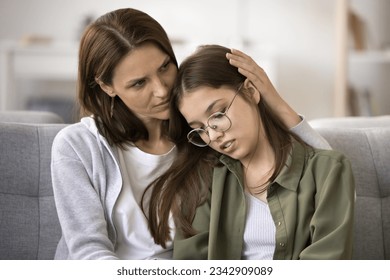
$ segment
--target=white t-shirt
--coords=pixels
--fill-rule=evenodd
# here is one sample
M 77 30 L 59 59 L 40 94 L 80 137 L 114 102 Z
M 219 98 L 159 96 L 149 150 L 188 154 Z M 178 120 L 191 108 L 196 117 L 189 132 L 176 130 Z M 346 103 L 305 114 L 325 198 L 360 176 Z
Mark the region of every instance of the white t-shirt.
M 275 248 L 275 235 L 276 229 L 267 203 L 260 200 L 248 193 L 245 193 L 247 205 L 246 222 L 244 231 L 243 242 L 244 242 L 243 246 L 242 259 L 255 260 L 272 260 Z
M 117 234 L 117 242 L 115 252 L 120 259 L 172 259 L 172 242 L 168 242 L 165 250 L 161 246 L 155 244 L 148 228 L 147 220 L 141 208 L 141 200 L 145 189 L 151 182 L 166 171 L 172 163 L 177 153 L 176 147 L 172 148 L 168 153 L 161 155 L 155 155 L 146 153 L 134 146 L 129 146 L 127 150 L 118 149 L 119 159 L 119 163 L 123 179 L 123 186 L 120 194 L 113 211 L 113 219 Z M 150 192 L 147 192 L 146 200 L 144 198 L 144 204 L 149 205 L 149 200 Z M 173 240 L 174 232 L 173 222 L 171 218 L 171 236 Z

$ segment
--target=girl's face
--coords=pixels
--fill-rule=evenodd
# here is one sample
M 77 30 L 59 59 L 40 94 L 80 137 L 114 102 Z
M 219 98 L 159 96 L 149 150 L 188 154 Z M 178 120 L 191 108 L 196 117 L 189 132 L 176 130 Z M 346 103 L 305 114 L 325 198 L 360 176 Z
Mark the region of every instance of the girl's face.
M 102 89 L 111 96 L 116 95 L 142 120 L 147 121 L 153 119 L 165 120 L 169 118 L 168 98 L 177 74 L 177 69 L 175 64 L 171 61 L 170 57 L 155 45 L 151 43 L 146 43 L 130 52 L 117 66 L 114 70 L 112 84 L 111 86 L 101 85 Z
M 219 152 L 241 161 L 244 161 L 249 158 L 255 150 L 258 143 L 259 135 L 260 118 L 257 108 L 258 100 L 252 95 L 249 100 L 243 98 L 240 93 L 234 98 L 236 93 L 234 90 L 224 87 L 218 89 L 207 87 L 202 87 L 190 93 L 187 93 L 182 96 L 179 106 L 180 111 L 192 129 L 203 128 L 208 132 L 211 141 L 209 146 Z M 226 114 L 231 121 L 231 126 L 226 132 L 218 132 L 209 127 L 207 123 L 211 114 L 218 112 L 225 112 L 227 108 L 231 104 Z

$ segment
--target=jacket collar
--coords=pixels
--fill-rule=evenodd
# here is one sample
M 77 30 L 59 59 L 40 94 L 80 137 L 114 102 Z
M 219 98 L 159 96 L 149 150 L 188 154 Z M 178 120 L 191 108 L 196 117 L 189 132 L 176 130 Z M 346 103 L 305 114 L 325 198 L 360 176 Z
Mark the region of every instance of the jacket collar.
M 80 122 L 95 136 L 99 145 L 99 150 L 100 148 L 102 155 L 103 153 L 103 146 L 107 149 L 111 156 L 117 164 L 118 161 L 118 154 L 117 149 L 113 146 L 109 145 L 109 144 L 105 137 L 99 133 L 98 128 L 97 128 L 94 116 L 90 116 L 88 117 L 83 117 Z

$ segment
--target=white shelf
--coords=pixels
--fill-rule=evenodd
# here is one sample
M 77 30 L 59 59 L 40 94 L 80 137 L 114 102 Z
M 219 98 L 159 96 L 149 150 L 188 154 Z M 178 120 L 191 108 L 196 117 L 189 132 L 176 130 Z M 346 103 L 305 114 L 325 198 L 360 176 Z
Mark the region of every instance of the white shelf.
M 52 42 L 45 44 L 36 44 L 24 45 L 17 42 L 0 42 L 0 110 L 7 110 L 16 108 L 18 105 L 18 95 L 16 92 L 16 84 L 20 82 L 24 79 L 37 80 L 51 80 L 76 81 L 77 77 L 78 61 L 78 43 L 74 42 Z
M 365 92 L 369 90 L 371 98 L 369 102 L 374 115 L 382 115 L 389 114 L 390 95 L 387 94 L 390 88 L 390 49 L 388 44 L 389 40 L 387 13 L 390 7 L 390 1 L 384 0 L 373 0 L 369 1 L 361 0 L 339 0 L 336 11 L 338 15 L 337 28 L 339 37 L 337 39 L 337 61 L 338 65 L 336 74 L 335 107 L 335 116 L 348 116 L 351 112 L 351 106 L 349 98 L 349 89 L 353 88 L 355 92 Z M 358 18 L 356 26 L 355 38 L 349 28 L 349 18 L 351 10 Z M 360 36 L 364 43 L 365 50 L 359 51 L 350 48 L 354 39 L 360 39 Z

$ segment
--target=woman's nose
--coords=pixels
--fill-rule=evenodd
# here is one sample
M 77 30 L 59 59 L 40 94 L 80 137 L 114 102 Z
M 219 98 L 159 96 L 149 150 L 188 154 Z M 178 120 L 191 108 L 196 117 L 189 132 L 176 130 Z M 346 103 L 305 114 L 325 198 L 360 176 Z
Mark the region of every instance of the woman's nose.
M 168 96 L 168 92 L 169 90 L 167 84 L 163 79 L 157 78 L 154 82 L 153 95 L 156 97 L 162 98 L 166 98 Z

